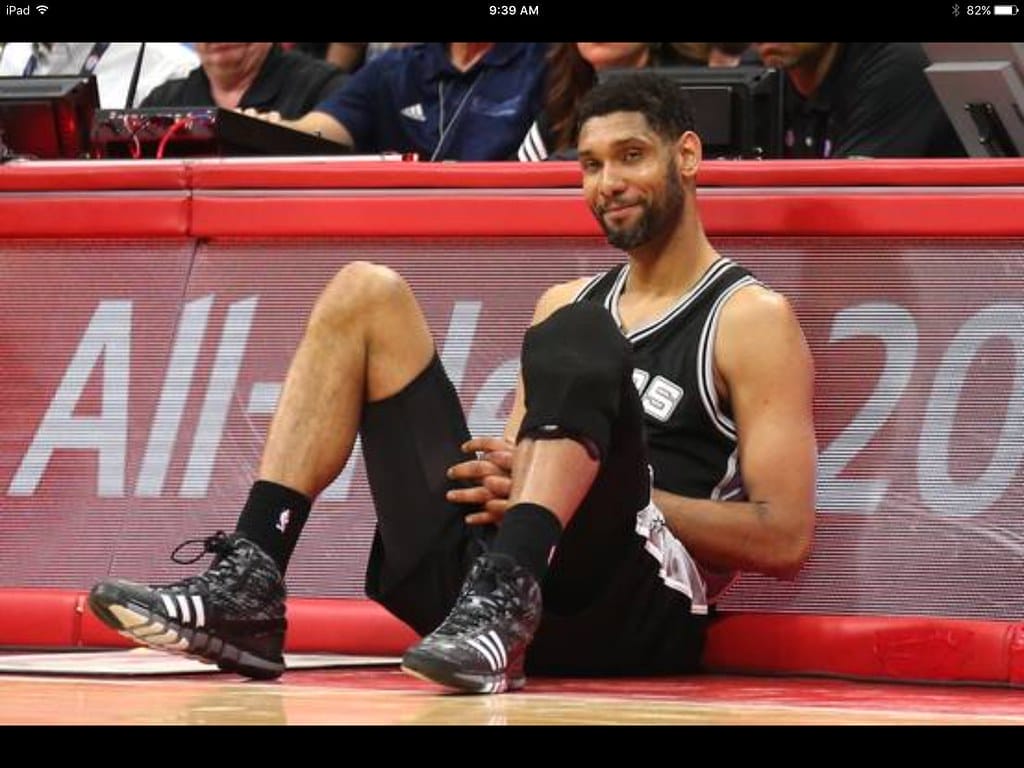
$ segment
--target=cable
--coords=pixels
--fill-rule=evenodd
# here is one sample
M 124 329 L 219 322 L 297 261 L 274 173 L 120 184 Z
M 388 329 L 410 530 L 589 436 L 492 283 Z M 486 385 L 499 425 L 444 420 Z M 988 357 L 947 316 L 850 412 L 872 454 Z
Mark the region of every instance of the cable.
M 187 127 L 191 127 L 192 118 L 188 117 L 183 117 L 176 120 L 165 133 L 158 146 L 156 154 L 156 159 L 162 159 L 165 150 L 171 138 L 181 129 Z

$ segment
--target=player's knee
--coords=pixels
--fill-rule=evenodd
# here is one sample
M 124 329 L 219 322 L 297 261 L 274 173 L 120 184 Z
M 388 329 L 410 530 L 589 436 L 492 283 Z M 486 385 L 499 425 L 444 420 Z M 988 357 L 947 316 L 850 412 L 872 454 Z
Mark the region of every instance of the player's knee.
M 401 275 L 389 267 L 364 261 L 354 261 L 337 272 L 321 293 L 311 317 L 311 323 L 337 320 L 354 314 L 366 320 L 374 311 L 385 311 L 397 304 L 413 301 L 411 291 Z
M 609 383 L 615 382 L 630 365 L 631 350 L 608 311 L 599 305 L 591 303 L 574 303 L 561 308 L 544 321 L 528 330 L 524 340 L 522 365 L 525 373 L 544 375 L 548 372 L 593 380 L 605 380 Z
M 546 320 L 530 329 L 524 340 L 522 366 L 527 409 L 519 436 L 535 438 L 563 434 L 584 439 L 602 456 L 606 455 L 614 422 L 618 416 L 624 392 L 631 387 L 632 357 L 631 348 L 606 310 L 598 305 L 575 304 L 562 308 Z

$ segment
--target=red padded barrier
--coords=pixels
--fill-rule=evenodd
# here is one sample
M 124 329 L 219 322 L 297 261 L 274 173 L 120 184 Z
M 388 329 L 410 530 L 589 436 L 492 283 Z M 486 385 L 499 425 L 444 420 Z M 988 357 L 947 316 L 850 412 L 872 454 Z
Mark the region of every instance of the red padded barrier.
M 191 232 L 198 237 L 237 236 L 241 231 L 252 237 L 353 235 L 379 237 L 382 232 L 395 237 L 415 234 L 421 236 L 574 236 L 599 234 L 596 224 L 578 195 L 559 199 L 544 197 L 488 197 L 481 195 L 430 197 L 368 197 L 288 196 L 275 192 L 257 197 L 195 192 Z M 396 216 L 396 205 L 401 205 L 401 214 Z
M 288 601 L 289 630 L 286 641 L 286 650 L 293 652 L 331 652 L 379 655 L 399 655 L 418 639 L 418 635 L 376 603 L 368 600 L 341 599 L 293 598 Z
M 58 161 L 6 164 L 0 174 L 0 190 L 170 189 L 191 187 L 198 189 L 233 188 L 475 188 L 579 188 L 581 175 L 577 164 L 570 162 L 532 163 L 419 163 L 364 161 L 329 158 L 281 159 L 206 159 L 81 162 Z M 910 186 L 1008 186 L 1024 184 L 1024 159 L 1005 158 L 980 161 L 969 159 L 863 160 L 859 161 L 821 160 L 705 161 L 701 168 L 701 187 Z
M 48 589 L 0 589 L 0 617 L 4 617 L 0 625 L 0 645 L 33 647 L 38 646 L 51 646 L 72 647 L 78 645 L 79 630 L 81 617 L 78 593 L 66 590 Z
M 192 169 L 192 184 L 195 189 L 250 188 L 400 189 L 405 188 L 497 188 L 580 187 L 580 169 L 576 163 L 445 163 L 443 173 L 438 173 L 438 164 L 431 163 L 364 161 L 337 159 L 307 159 L 302 161 L 228 160 L 197 160 Z
M 701 166 L 699 180 L 701 186 L 726 186 L 733 187 L 756 186 L 776 187 L 795 186 L 929 186 L 1011 186 L 1024 184 L 1024 159 L 1008 158 L 977 160 L 961 158 L 953 159 L 930 159 L 806 160 L 769 160 L 749 162 L 723 161 L 706 161 Z
M 0 235 L 36 236 L 223 236 L 438 235 L 586 236 L 600 234 L 578 193 L 579 173 L 575 164 L 468 163 L 441 169 L 435 164 L 290 160 L 280 162 L 211 160 L 25 164 L 5 167 L 0 175 L 3 212 Z M 710 161 L 701 177 L 702 209 L 707 230 L 714 235 L 844 235 L 947 236 L 983 232 L 988 236 L 1012 236 L 1024 232 L 1023 193 L 1018 189 L 997 190 L 992 187 L 1024 184 L 1024 161 L 877 161 L 857 162 L 765 161 L 761 163 Z M 76 195 L 76 191 L 153 190 L 131 196 L 132 216 L 124 215 L 125 195 Z M 463 195 L 405 195 L 399 190 L 432 188 L 475 189 Z M 740 190 L 746 187 L 776 187 L 745 196 L 742 191 L 722 201 L 717 186 Z M 881 192 L 881 186 L 929 186 L 931 191 Z M 514 188 L 536 190 L 508 196 L 487 191 Z M 798 189 L 809 185 L 831 192 L 826 196 Z M 835 187 L 867 186 L 875 189 L 835 191 Z M 396 218 L 393 207 L 400 200 L 404 215 Z M 268 190 L 259 196 L 247 190 L 258 187 Z M 236 194 L 211 190 L 237 188 Z M 382 190 L 360 195 L 358 189 Z M 944 185 L 957 185 L 957 189 L 936 189 Z
M 75 639 L 74 646 L 79 647 L 136 647 L 135 643 L 106 626 L 99 621 L 87 606 L 86 593 L 82 592 L 77 595 L 82 611 L 81 618 L 80 633 Z
M 80 161 L 49 161 L 25 163 L 11 163 L 4 165 L 0 177 L 0 192 L 11 191 L 42 191 L 156 189 L 186 189 L 189 185 L 190 167 L 184 162 L 136 160 L 132 161 L 108 161 L 84 163 Z
M 475 188 L 533 188 L 548 187 L 579 188 L 582 179 L 578 165 L 572 162 L 528 163 L 469 163 L 445 164 L 441 174 L 436 163 L 390 163 L 328 160 L 281 161 L 233 160 L 196 160 L 193 167 L 193 184 L 196 189 L 231 188 Z M 863 161 L 773 160 L 751 162 L 705 161 L 700 168 L 701 187 L 819 186 L 1000 186 L 1024 184 L 1024 160 L 1007 158 L 979 162 L 968 159 L 872 160 Z
M 600 236 L 598 226 L 577 193 L 567 197 L 487 196 L 484 192 L 471 196 L 358 197 L 321 195 L 283 194 L 276 190 L 260 196 L 196 191 L 193 203 L 192 234 L 198 237 L 252 236 L 261 237 L 354 235 L 358 236 L 447 236 Z M 714 191 L 704 190 L 700 204 L 706 231 L 715 236 L 781 235 L 950 237 L 960 235 L 1011 236 L 1024 234 L 1024 191 L 1008 190 L 998 195 L 976 193 L 936 195 L 924 194 L 781 194 L 770 190 L 761 195 L 718 197 Z M 401 205 L 401 214 L 396 216 L 395 206 Z
M 38 193 L 1 199 L 0 237 L 86 237 L 90 238 L 113 237 L 182 237 L 188 235 L 190 215 L 190 200 L 187 191 L 126 194 L 96 194 Z
M 1024 625 L 1014 622 L 974 621 L 932 617 L 815 616 L 782 614 L 722 614 L 712 621 L 704 654 L 704 669 L 714 672 L 823 675 L 886 680 L 1024 685 Z M 328 652 L 379 655 L 399 655 L 418 638 L 415 632 L 370 600 L 294 598 L 288 602 L 289 629 L 286 652 Z M 0 589 L 0 646 L 127 647 L 132 643 L 101 624 L 86 607 L 85 592 L 41 589 Z
M 1024 625 L 1014 622 L 960 620 L 936 617 L 895 617 L 753 614 L 720 615 L 711 626 L 703 659 L 706 670 L 721 672 L 808 674 L 951 683 L 986 683 L 1018 685 L 1024 683 Z

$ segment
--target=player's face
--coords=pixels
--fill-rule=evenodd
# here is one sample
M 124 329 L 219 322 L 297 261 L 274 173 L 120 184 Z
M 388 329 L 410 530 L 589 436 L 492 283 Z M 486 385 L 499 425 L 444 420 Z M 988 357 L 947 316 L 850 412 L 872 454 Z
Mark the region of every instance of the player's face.
M 583 178 L 584 196 L 612 246 L 629 251 L 663 237 L 676 227 L 682 219 L 684 205 L 683 194 L 674 146 L 652 130 L 643 114 L 635 112 L 617 112 L 588 119 L 581 128 L 578 146 Z

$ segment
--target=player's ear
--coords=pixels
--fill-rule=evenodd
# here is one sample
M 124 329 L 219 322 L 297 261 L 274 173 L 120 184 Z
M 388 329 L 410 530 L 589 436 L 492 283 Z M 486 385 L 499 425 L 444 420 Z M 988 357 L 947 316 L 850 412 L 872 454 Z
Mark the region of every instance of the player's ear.
M 702 148 L 699 136 L 694 131 L 685 131 L 676 142 L 676 148 L 680 169 L 684 178 L 691 178 L 695 176 L 702 159 Z

